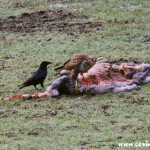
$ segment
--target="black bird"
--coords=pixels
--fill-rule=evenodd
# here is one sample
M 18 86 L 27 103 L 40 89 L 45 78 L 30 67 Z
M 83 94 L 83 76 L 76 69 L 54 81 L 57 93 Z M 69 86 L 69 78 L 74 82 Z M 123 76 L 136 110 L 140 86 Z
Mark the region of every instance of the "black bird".
M 19 89 L 21 89 L 25 87 L 33 85 L 37 90 L 38 90 L 36 86 L 36 85 L 41 84 L 41 87 L 44 88 L 43 83 L 47 75 L 47 65 L 52 64 L 52 62 L 44 61 L 40 64 L 40 65 L 39 69 L 35 72 L 33 73 L 31 77 L 26 80 L 23 84 L 19 85 Z

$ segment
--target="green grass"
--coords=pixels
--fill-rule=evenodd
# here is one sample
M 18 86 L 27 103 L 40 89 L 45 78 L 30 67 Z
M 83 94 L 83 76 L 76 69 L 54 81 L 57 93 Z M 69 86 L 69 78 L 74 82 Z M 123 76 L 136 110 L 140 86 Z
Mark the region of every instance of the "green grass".
M 150 139 L 150 124 L 149 115 L 150 103 L 149 84 L 143 85 L 139 91 L 134 91 L 125 93 L 113 94 L 114 93 L 101 94 L 93 97 L 83 96 L 79 97 L 63 96 L 59 99 L 47 98 L 28 100 L 5 101 L 4 97 L 14 94 L 17 90 L 17 86 L 23 82 L 35 70 L 44 59 L 54 62 L 48 69 L 48 75 L 45 82 L 45 86 L 53 82 L 56 78 L 53 71 L 57 64 L 60 64 L 76 53 L 84 53 L 98 55 L 109 58 L 111 60 L 115 60 L 120 58 L 131 59 L 141 62 L 150 62 L 150 42 L 143 42 L 145 36 L 150 36 L 149 27 L 150 22 L 149 15 L 149 10 L 150 4 L 148 0 L 130 0 L 122 1 L 112 0 L 108 1 L 102 0 L 87 0 L 89 1 L 74 0 L 73 3 L 81 4 L 86 2 L 92 4 L 90 7 L 84 7 L 80 11 L 89 16 L 89 21 L 99 21 L 103 22 L 103 27 L 98 31 L 92 31 L 88 33 L 84 33 L 77 36 L 72 36 L 62 32 L 46 32 L 22 33 L 0 32 L 0 80 L 1 78 L 0 87 L 0 149 L 13 150 L 19 149 L 33 150 L 40 149 L 44 150 L 51 149 L 55 150 L 64 149 L 86 149 L 90 150 L 101 149 L 123 149 L 118 147 L 118 142 L 125 143 L 144 142 Z M 11 15 L 20 15 L 25 12 L 31 12 L 49 9 L 48 4 L 60 2 L 58 0 L 54 1 L 38 0 L 39 1 L 19 0 L 8 1 L 0 0 L 0 17 L 5 18 Z M 36 91 L 32 86 L 19 91 L 22 93 L 33 93 Z M 140 10 L 125 9 L 128 5 L 140 6 Z M 102 107 L 109 106 L 105 113 Z M 23 5 L 23 7 L 16 7 L 16 3 Z

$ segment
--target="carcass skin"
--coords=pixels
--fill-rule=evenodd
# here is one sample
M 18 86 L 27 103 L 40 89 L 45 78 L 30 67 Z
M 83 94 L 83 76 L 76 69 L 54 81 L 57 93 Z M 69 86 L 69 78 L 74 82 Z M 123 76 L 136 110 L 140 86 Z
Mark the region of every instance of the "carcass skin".
M 78 80 L 77 78 L 79 89 L 78 93 L 76 93 L 75 87 L 71 80 L 70 76 L 68 71 L 65 75 L 65 70 L 63 71 L 63 75 L 56 79 L 51 85 L 47 87 L 46 91 L 45 91 L 41 93 L 36 93 L 32 95 L 26 94 L 24 94 L 20 95 L 20 94 L 7 97 L 6 99 L 9 100 L 25 98 L 50 96 L 51 97 L 56 97 L 61 95 L 62 94 L 68 94 L 72 95 L 83 94 L 98 94 L 106 92 L 115 92 L 113 93 L 128 91 L 135 89 L 138 89 L 140 84 L 150 82 L 150 64 L 141 64 L 127 63 L 123 63 L 119 65 L 114 64 L 112 65 L 108 63 L 97 62 L 88 72 L 83 74 L 84 78 L 80 73 L 78 76 Z
M 84 79 L 82 75 L 78 75 L 78 80 L 79 90 L 78 94 L 97 94 L 106 92 L 111 91 L 116 93 L 117 92 L 129 91 L 135 89 L 139 89 L 138 85 L 142 84 L 143 83 L 150 82 L 150 64 L 131 64 L 125 63 L 118 65 L 110 65 L 109 63 L 105 63 L 97 62 L 88 72 L 84 74 Z M 54 97 L 64 93 L 66 94 L 70 94 L 72 95 L 77 94 L 74 89 L 74 87 L 71 83 L 70 78 L 69 76 L 63 75 L 57 79 L 47 88 L 47 92 L 49 96 Z

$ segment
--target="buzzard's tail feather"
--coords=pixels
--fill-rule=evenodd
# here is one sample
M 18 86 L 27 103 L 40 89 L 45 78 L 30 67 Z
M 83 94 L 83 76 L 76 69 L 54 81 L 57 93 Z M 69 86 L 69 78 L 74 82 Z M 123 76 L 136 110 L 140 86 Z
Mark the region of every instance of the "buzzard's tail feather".
M 53 69 L 56 71 L 64 68 L 64 66 L 60 66 L 60 67 Z

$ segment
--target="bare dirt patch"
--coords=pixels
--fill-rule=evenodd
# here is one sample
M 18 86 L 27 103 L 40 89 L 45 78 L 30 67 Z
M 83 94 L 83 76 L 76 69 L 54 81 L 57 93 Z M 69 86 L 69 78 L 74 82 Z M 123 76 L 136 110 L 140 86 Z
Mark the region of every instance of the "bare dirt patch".
M 60 11 L 42 11 L 30 13 L 23 13 L 22 15 L 18 16 L 10 16 L 6 18 L 0 19 L 0 29 L 1 31 L 14 32 L 25 32 L 29 33 L 39 31 L 59 32 L 64 32 L 68 34 L 73 35 L 89 32 L 93 30 L 100 30 L 102 27 L 102 22 L 92 22 L 88 21 L 88 17 L 84 15 L 81 13 L 73 13 L 65 12 L 62 10 L 58 10 Z M 83 21 L 84 19 L 84 23 Z
M 36 114 L 28 116 L 25 117 L 26 120 L 41 119 L 48 119 L 50 117 L 56 116 L 58 114 L 57 110 L 52 111 L 48 111 L 47 109 L 46 113 L 42 114 Z
M 150 43 L 150 36 L 146 35 L 143 37 L 143 38 L 142 42 L 146 43 Z

